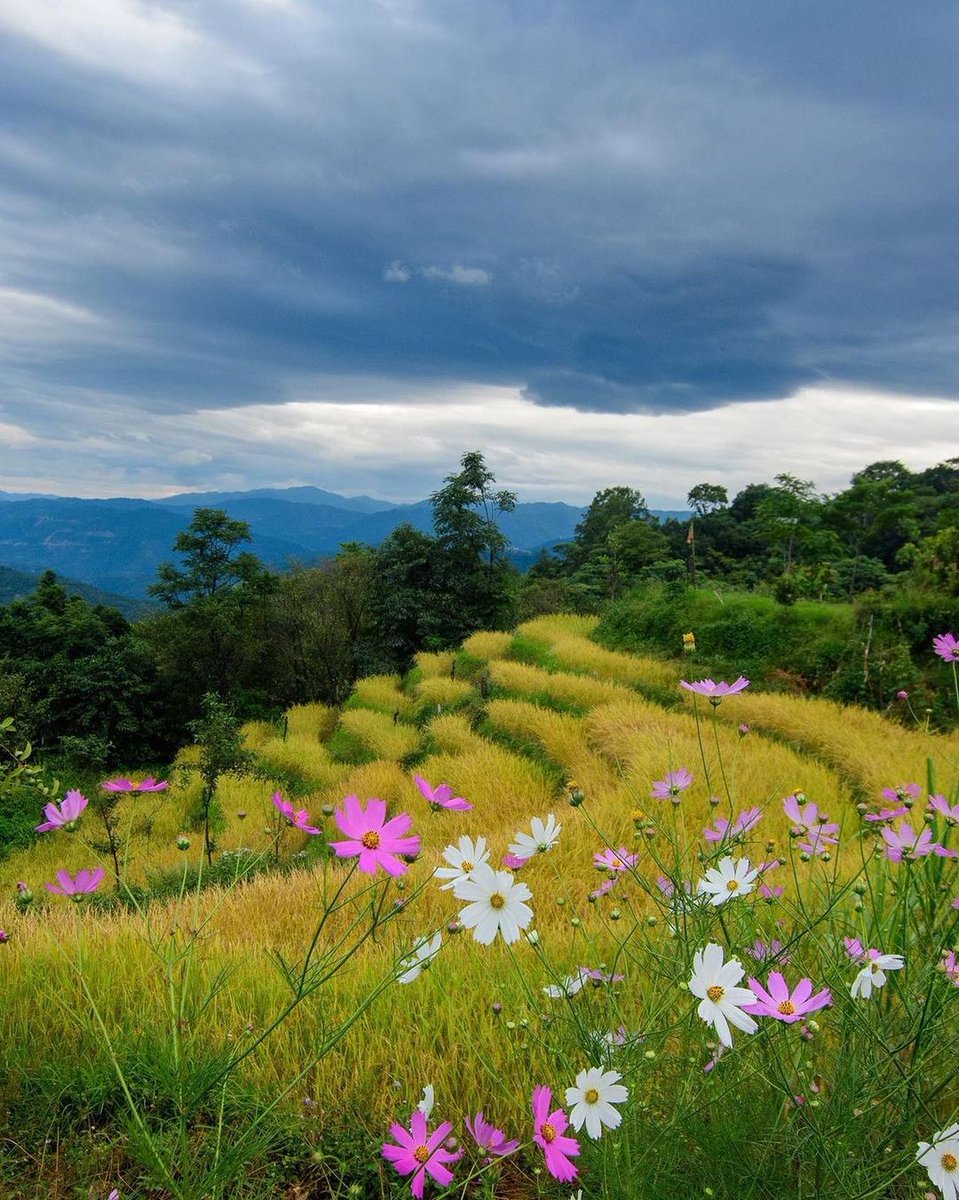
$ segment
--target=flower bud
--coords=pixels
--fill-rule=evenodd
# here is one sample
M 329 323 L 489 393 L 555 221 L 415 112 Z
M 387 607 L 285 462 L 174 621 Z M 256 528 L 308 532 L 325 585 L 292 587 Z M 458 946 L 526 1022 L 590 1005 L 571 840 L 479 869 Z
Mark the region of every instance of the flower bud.
M 328 804 L 322 806 L 321 813 L 326 817 L 332 817 L 335 812 L 335 806 Z
M 646 919 L 646 925 L 651 928 L 655 927 L 658 923 L 656 915 L 649 915 Z
M 247 815 L 246 811 L 241 809 L 237 811 L 237 817 L 240 821 L 245 820 Z
M 581 925 L 581 918 L 574 916 L 570 921 L 570 925 L 575 928 L 579 928 Z
M 538 946 L 540 942 L 540 935 L 535 929 L 527 932 L 526 935 L 526 939 L 531 946 Z
M 853 884 L 852 891 L 859 896 L 865 895 L 868 890 L 868 886 L 866 882 L 859 880 Z
M 709 803 L 711 807 L 718 807 L 721 803 L 721 798 L 714 795 L 709 797 Z
M 618 921 L 622 917 L 621 911 L 617 908 L 613 908 L 610 912 L 609 916 L 612 921 Z
M 453 919 L 447 925 L 447 932 L 453 936 L 460 934 L 463 930 L 464 927 L 460 921 Z
M 175 843 L 179 851 L 185 851 L 189 849 L 191 844 L 190 840 L 184 833 L 180 833 L 176 836 Z
M 498 1016 L 501 1014 L 503 1007 L 502 1002 L 496 1001 L 490 1006 L 494 1016 Z

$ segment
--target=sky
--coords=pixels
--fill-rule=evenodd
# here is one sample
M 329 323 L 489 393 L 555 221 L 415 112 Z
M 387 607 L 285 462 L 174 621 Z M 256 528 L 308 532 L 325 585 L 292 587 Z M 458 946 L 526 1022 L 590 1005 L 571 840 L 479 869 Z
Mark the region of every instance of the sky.
M 526 498 L 586 502 L 598 488 L 628 483 L 657 507 L 683 507 L 689 487 L 706 480 L 736 488 L 789 471 L 834 492 L 867 463 L 895 457 L 918 469 L 959 453 L 959 157 L 955 152 L 959 86 L 959 7 L 950 2 L 676 0 L 203 0 L 0 0 L 0 489 L 88 496 L 137 495 L 304 484 L 398 500 L 419 500 L 440 484 L 466 450 L 482 450 L 500 483 Z

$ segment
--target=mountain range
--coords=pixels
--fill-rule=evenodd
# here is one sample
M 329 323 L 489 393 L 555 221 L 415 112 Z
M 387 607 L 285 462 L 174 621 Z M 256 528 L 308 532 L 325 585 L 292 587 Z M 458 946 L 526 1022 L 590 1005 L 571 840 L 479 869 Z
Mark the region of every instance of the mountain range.
M 429 500 L 403 505 L 364 496 L 347 497 L 312 486 L 285 489 L 265 488 L 242 492 L 183 493 L 158 500 L 128 499 L 93 500 L 64 497 L 24 496 L 0 491 L 0 564 L 33 574 L 46 569 L 106 592 L 142 601 L 161 561 L 172 559 L 172 544 L 197 507 L 220 508 L 249 523 L 254 539 L 252 550 L 269 565 L 280 569 L 295 561 L 308 564 L 335 553 L 342 542 L 357 541 L 376 546 L 404 521 L 428 533 L 433 526 Z M 511 542 L 512 557 L 523 568 L 542 551 L 570 538 L 585 509 L 559 502 L 526 502 L 501 517 L 499 524 Z M 684 513 L 656 512 L 659 517 L 688 515 Z

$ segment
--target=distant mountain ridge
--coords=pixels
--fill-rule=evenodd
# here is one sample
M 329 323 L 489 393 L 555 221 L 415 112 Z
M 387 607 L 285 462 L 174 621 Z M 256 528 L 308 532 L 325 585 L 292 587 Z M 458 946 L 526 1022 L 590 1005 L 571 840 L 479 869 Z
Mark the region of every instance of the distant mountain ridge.
M 124 498 L 102 500 L 38 497 L 27 499 L 0 492 L 0 563 L 35 575 L 46 569 L 101 590 L 142 601 L 161 561 L 171 559 L 173 541 L 197 507 L 217 507 L 249 523 L 254 538 L 253 551 L 273 568 L 285 568 L 293 561 L 308 564 L 335 553 L 343 542 L 356 541 L 376 546 L 404 521 L 427 533 L 433 528 L 430 501 L 401 505 L 364 496 L 347 497 L 315 487 L 286 488 L 262 488 L 244 492 L 189 492 L 156 500 Z M 585 509 L 560 502 L 523 502 L 499 520 L 517 562 L 526 567 L 542 549 L 570 539 Z
M 70 595 L 80 596 L 91 605 L 100 605 L 117 609 L 130 620 L 135 620 L 155 610 L 155 605 L 146 601 L 103 591 L 83 582 L 58 575 L 57 582 Z M 35 591 L 40 580 L 40 574 L 33 574 L 0 565 L 0 605 L 6 605 L 17 599 L 24 599 Z

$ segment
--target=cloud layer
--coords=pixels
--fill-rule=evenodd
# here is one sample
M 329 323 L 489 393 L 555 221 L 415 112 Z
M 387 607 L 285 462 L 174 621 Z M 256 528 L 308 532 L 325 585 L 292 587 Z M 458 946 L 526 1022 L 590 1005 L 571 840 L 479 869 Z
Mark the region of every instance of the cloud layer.
M 959 105 L 959 9 L 937 0 L 907 11 L 892 0 L 772 5 L 743 0 L 709 4 L 489 0 L 475 7 L 434 0 L 204 0 L 86 0 L 3 0 L 0 24 L 0 442 L 27 455 L 0 486 L 64 472 L 59 490 L 88 490 L 120 469 L 112 452 L 138 438 L 156 457 L 136 465 L 145 486 L 184 482 L 220 468 L 245 483 L 276 482 L 264 459 L 178 438 L 176 429 L 221 429 L 231 409 L 253 423 L 271 405 L 282 428 L 303 398 L 338 405 L 354 468 L 380 451 L 350 413 L 372 390 L 421 442 L 455 408 L 465 393 L 496 422 L 498 395 L 533 417 L 516 429 L 538 456 L 575 414 L 688 414 L 823 394 L 856 413 L 857 395 L 959 398 L 956 193 L 959 189 L 953 115 Z M 73 466 L 51 470 L 59 437 L 78 447 Z M 950 406 L 937 408 L 944 442 L 959 435 Z M 761 464 L 766 474 L 782 465 L 771 441 Z M 544 488 L 554 494 L 564 475 L 544 469 Z M 832 444 L 822 451 L 834 476 L 840 461 Z M 895 439 L 872 457 L 897 456 Z

